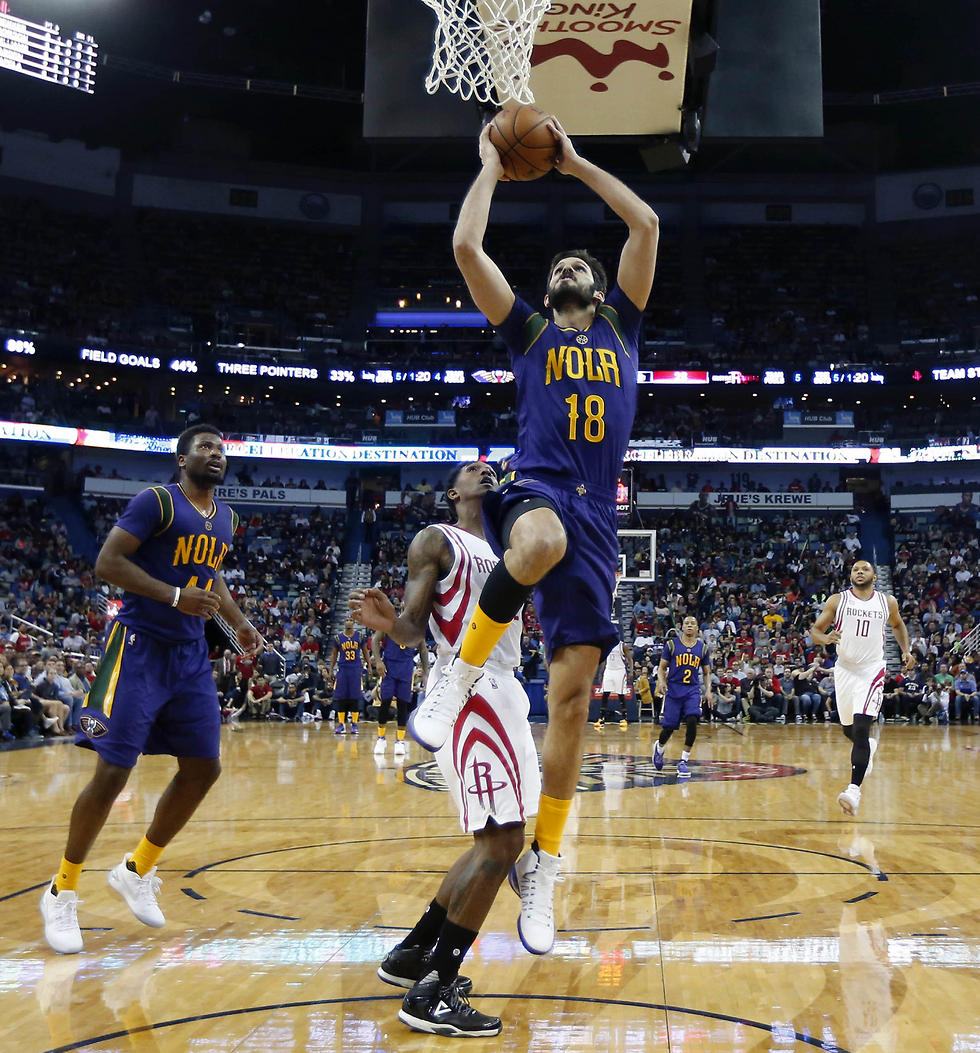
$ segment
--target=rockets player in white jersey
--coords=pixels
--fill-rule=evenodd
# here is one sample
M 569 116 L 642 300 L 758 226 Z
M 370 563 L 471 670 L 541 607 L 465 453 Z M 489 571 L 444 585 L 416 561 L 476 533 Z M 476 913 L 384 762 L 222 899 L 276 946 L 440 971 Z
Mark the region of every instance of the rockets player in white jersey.
M 614 695 L 623 705 L 620 722 L 620 726 L 625 729 L 627 725 L 625 701 L 627 683 L 631 682 L 633 673 L 633 660 L 624 643 L 621 641 L 612 648 L 600 666 L 601 699 L 599 715 L 594 727 L 599 730 L 603 728 L 609 705 L 610 696 Z M 617 704 L 613 703 L 613 713 Z
M 851 777 L 849 785 L 838 797 L 838 802 L 846 815 L 856 815 L 860 802 L 862 781 L 871 770 L 877 742 L 870 738 L 870 731 L 881 709 L 885 676 L 884 642 L 886 624 L 890 624 L 901 651 L 904 670 L 909 671 L 915 666 L 907 628 L 901 616 L 895 596 L 875 591 L 876 573 L 872 564 L 865 560 L 857 560 L 851 568 L 851 589 L 831 595 L 809 633 L 814 644 L 837 645 L 837 657 L 834 669 L 834 688 L 838 713 L 843 732 L 851 742 Z
M 482 679 L 464 706 L 449 738 L 434 755 L 459 813 L 461 826 L 473 835 L 473 846 L 452 865 L 431 903 L 408 936 L 386 956 L 377 974 L 388 983 L 409 988 L 398 1017 L 414 1030 L 456 1037 L 492 1036 L 501 1032 L 501 1020 L 478 1012 L 465 1000 L 472 983 L 459 975 L 460 964 L 480 930 L 501 884 L 524 849 L 526 817 L 536 814 L 540 792 L 538 756 L 528 723 L 529 701 L 514 673 L 520 662 L 521 617 L 519 612 L 491 653 Z M 358 621 L 405 646 L 422 646 L 428 622 L 438 653 L 427 684 L 431 686 L 456 655 L 483 586 L 498 559 L 484 537 L 481 509 L 484 495 L 497 487 L 497 476 L 487 463 L 473 462 L 462 465 L 450 476 L 445 498 L 455 513 L 456 523 L 427 526 L 414 539 L 408 551 L 408 574 L 400 616 L 380 589 L 352 590 L 349 605 Z

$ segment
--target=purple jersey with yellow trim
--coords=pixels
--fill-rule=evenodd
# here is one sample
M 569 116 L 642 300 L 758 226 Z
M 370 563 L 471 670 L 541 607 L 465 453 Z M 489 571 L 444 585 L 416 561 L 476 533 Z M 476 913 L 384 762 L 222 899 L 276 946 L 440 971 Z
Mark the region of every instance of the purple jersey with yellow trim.
M 591 325 L 583 331 L 561 328 L 518 296 L 507 319 L 496 329 L 508 348 L 518 390 L 518 449 L 509 466 L 525 477 L 538 472 L 556 473 L 594 486 L 613 496 L 619 479 L 636 410 L 639 329 L 642 313 L 616 285 L 597 309 Z
M 387 676 L 396 679 L 411 678 L 416 651 L 415 647 L 404 647 L 396 643 L 390 636 L 386 636 L 382 649 L 382 656 L 387 672 Z
M 363 643 L 360 631 L 356 631 L 349 637 L 343 634 L 338 634 L 333 641 L 337 652 L 337 675 L 361 677 L 363 664 L 362 659 L 362 651 Z
M 688 648 L 679 636 L 665 642 L 661 658 L 668 663 L 666 686 L 669 694 L 700 693 L 703 680 L 702 667 L 705 655 L 705 645 L 703 640 L 699 638 Z
M 213 498 L 210 514 L 203 513 L 187 498 L 178 484 L 147 488 L 131 499 L 116 525 L 142 542 L 130 559 L 150 576 L 180 588 L 192 586 L 207 590 L 212 588 L 224 558 L 231 546 L 238 517 L 230 507 Z M 174 642 L 202 639 L 205 631 L 205 618 L 185 614 L 168 605 L 125 590 L 117 621 L 124 625 Z

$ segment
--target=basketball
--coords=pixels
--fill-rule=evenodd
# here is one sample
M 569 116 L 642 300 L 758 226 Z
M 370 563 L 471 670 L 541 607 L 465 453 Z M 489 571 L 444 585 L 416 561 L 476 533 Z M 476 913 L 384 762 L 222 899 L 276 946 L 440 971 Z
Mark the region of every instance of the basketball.
M 500 155 L 505 174 L 510 179 L 516 181 L 529 181 L 539 178 L 552 169 L 558 152 L 558 144 L 546 123 L 552 116 L 532 105 L 509 103 L 495 115 L 491 123 L 490 139 Z

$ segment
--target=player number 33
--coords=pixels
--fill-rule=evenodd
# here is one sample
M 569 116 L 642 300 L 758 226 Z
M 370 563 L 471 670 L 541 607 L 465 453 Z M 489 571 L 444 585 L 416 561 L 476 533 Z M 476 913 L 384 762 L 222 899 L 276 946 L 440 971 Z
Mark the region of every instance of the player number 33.
M 605 428 L 604 421 L 604 399 L 597 395 L 588 395 L 584 400 L 583 406 L 585 413 L 582 429 L 582 433 L 587 442 L 598 443 L 603 441 Z M 578 422 L 581 415 L 578 408 L 579 400 L 579 394 L 573 394 L 564 400 L 569 407 L 568 419 L 569 423 L 568 439 L 574 442 L 578 437 Z

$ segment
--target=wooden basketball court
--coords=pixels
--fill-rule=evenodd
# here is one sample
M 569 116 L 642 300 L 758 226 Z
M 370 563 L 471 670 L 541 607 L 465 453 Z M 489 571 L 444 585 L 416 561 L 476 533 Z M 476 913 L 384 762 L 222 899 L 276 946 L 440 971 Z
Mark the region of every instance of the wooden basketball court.
M 846 783 L 848 748 L 837 726 L 702 728 L 689 782 L 678 784 L 670 761 L 660 777 L 650 762 L 651 726 L 589 731 L 589 752 L 566 843 L 566 880 L 558 886 L 558 940 L 552 955 L 536 958 L 525 952 L 516 935 L 517 899 L 505 886 L 464 971 L 474 979 L 473 1005 L 504 1020 L 503 1034 L 482 1043 L 491 1050 L 614 1053 L 639 1050 L 721 1053 L 817 1049 L 852 1053 L 980 1050 L 980 885 L 976 846 L 980 825 L 976 788 L 980 728 L 886 727 L 857 821 L 843 818 L 835 798 Z M 172 767 L 166 758 L 144 758 L 119 801 L 82 877 L 80 915 L 86 946 L 82 955 L 57 956 L 43 943 L 37 900 L 60 858 L 70 806 L 93 766 L 92 754 L 64 744 L 4 753 L 2 760 L 4 890 L 0 899 L 0 1049 L 25 1053 L 48 1051 L 394 1051 L 438 1050 L 458 1041 L 413 1033 L 396 1019 L 400 993 L 376 979 L 375 968 L 432 897 L 443 871 L 467 844 L 426 753 L 413 744 L 404 765 L 373 756 L 374 725 L 366 724 L 358 741 L 336 738 L 328 725 L 246 725 L 242 734 L 224 733 L 225 773 L 201 811 L 161 860 L 165 929 L 145 929 L 106 885 L 106 872 L 139 840 Z M 667 755 L 680 756 L 676 734 Z

